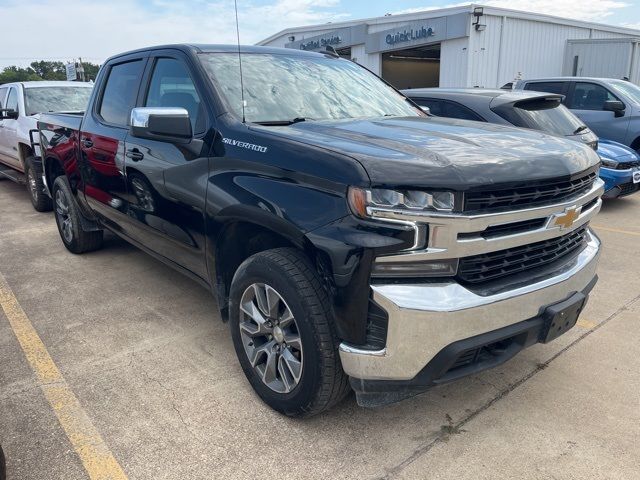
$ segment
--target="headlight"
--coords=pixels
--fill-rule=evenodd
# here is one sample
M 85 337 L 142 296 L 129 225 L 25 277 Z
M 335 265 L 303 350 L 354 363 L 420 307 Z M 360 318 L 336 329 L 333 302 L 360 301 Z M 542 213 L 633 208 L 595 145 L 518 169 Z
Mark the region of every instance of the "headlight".
M 362 218 L 367 218 L 371 217 L 371 210 L 376 208 L 383 209 L 397 209 L 410 211 L 452 211 L 454 207 L 455 197 L 452 192 L 442 191 L 431 191 L 376 189 L 364 189 L 356 187 L 350 187 L 348 193 L 348 201 L 351 209 L 354 214 Z
M 601 159 L 601 163 L 603 167 L 608 168 L 616 169 L 617 168 L 619 163 L 618 162 L 613 160 L 607 159 L 600 157 Z

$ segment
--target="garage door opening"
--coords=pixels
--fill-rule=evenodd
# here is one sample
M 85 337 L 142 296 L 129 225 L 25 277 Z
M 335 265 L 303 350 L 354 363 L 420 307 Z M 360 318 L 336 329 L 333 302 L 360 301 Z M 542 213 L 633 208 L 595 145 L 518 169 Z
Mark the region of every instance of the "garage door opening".
M 439 87 L 441 44 L 436 44 L 424 46 L 403 50 L 384 53 L 382 57 L 382 77 L 398 89 L 416 88 Z

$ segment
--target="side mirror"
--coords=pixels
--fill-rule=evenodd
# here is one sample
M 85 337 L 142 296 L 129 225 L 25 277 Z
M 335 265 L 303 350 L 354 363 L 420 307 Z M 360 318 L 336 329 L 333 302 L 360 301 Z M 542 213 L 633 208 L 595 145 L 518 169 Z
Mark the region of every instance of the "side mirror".
M 624 115 L 626 108 L 625 104 L 621 101 L 614 100 L 610 100 L 605 102 L 603 106 L 603 110 L 610 111 L 614 112 L 615 117 L 620 117 Z
M 177 142 L 184 143 L 188 141 L 192 138 L 192 130 L 188 112 L 186 109 L 179 107 L 138 107 L 131 110 L 130 125 L 130 132 L 132 136 L 136 137 L 168 142 Z
M 425 113 L 429 115 L 431 115 L 431 112 L 429 107 L 425 106 L 420 106 L 420 109 Z
M 11 109 L 0 109 L 0 120 L 18 119 L 19 114 L 17 110 Z

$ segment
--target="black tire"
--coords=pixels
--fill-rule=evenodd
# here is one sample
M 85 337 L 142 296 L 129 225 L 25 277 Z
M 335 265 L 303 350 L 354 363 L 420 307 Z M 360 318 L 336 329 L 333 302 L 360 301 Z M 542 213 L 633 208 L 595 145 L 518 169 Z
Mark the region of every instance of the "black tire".
M 43 181 L 41 168 L 34 162 L 34 157 L 30 156 L 25 159 L 25 175 L 27 179 L 27 185 L 31 201 L 35 210 L 39 212 L 47 212 L 52 210 L 53 204 L 51 198 L 45 193 L 45 186 Z
M 66 176 L 58 176 L 53 183 L 52 192 L 54 203 L 54 210 L 56 221 L 61 238 L 66 248 L 73 253 L 79 254 L 96 250 L 102 247 L 103 239 L 103 230 L 98 230 L 86 231 L 82 229 L 81 214 L 70 187 Z
M 317 274 L 304 254 L 293 248 L 278 248 L 255 254 L 242 263 L 234 275 L 230 291 L 230 324 L 234 347 L 243 370 L 251 385 L 262 400 L 275 410 L 289 416 L 298 417 L 312 416 L 330 408 L 342 400 L 350 391 L 348 379 L 342 368 L 338 350 L 339 341 L 336 334 L 327 293 L 322 287 Z M 303 352 L 302 371 L 298 384 L 288 393 L 278 393 L 267 386 L 251 364 L 240 334 L 240 300 L 247 289 L 256 283 L 268 285 L 277 291 L 294 316 Z
M 6 466 L 4 453 L 1 446 L 0 447 L 0 480 L 5 480 L 6 478 Z

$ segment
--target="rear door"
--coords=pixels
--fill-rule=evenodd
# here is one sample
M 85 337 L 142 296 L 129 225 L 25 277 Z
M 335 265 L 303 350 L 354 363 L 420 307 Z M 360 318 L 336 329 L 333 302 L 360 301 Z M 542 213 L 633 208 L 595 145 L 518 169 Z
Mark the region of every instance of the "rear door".
M 567 98 L 566 103 L 567 107 L 575 114 L 583 120 L 589 128 L 595 132 L 601 138 L 624 143 L 629 123 L 629 116 L 616 117 L 614 112 L 604 110 L 604 103 L 607 101 L 616 101 L 620 99 L 604 86 L 596 83 L 588 82 L 573 82 L 572 87 Z
M 171 142 L 128 136 L 126 142 L 126 162 L 129 218 L 133 220 L 126 234 L 155 252 L 188 270 L 203 279 L 207 278 L 205 255 L 204 214 L 210 143 L 205 137 L 211 126 L 201 87 L 193 80 L 198 78 L 187 56 L 174 50 L 153 52 L 137 104 L 143 107 L 182 107 L 188 111 L 192 126 L 193 138 L 190 142 Z
M 126 195 L 127 191 L 125 165 L 125 139 L 128 133 L 130 113 L 135 104 L 148 55 L 122 57 L 113 63 L 107 65 L 104 74 L 105 81 L 101 81 L 91 110 L 85 115 L 80 136 L 80 169 L 82 173 L 83 189 L 86 202 L 107 226 L 117 231 L 123 231 L 128 220 Z

